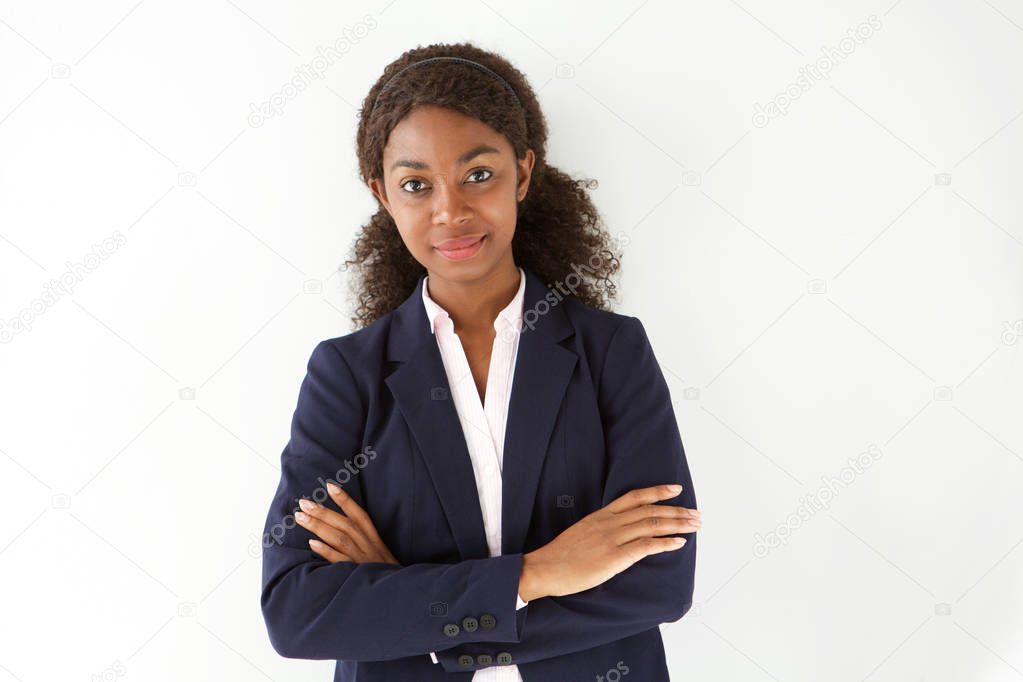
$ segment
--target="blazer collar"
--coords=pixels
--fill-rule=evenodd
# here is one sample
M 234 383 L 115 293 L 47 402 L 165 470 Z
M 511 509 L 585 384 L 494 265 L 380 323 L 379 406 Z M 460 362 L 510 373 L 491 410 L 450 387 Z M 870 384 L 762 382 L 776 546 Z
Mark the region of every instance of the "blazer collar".
M 387 343 L 387 360 L 401 363 L 385 380 L 422 454 L 463 559 L 486 558 L 489 553 L 472 464 L 435 337 L 431 332 L 421 296 L 425 273 L 407 299 L 394 312 Z M 575 332 L 563 309 L 562 296 L 550 290 L 536 274 L 524 267 L 526 277 L 523 310 L 523 324 L 518 348 L 504 444 L 502 483 L 502 554 L 532 550 L 524 547 L 540 474 L 553 428 L 578 358 L 577 354 L 558 343 Z

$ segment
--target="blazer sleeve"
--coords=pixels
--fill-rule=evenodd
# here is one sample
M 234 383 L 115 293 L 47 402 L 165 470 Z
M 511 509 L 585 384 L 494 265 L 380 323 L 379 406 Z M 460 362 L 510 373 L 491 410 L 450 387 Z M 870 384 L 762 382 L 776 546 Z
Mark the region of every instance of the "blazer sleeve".
M 316 536 L 294 521 L 298 498 L 312 495 L 358 453 L 366 419 L 352 372 L 338 348 L 329 340 L 318 343 L 309 360 L 291 425 L 291 436 L 281 456 L 281 477 L 265 522 L 262 546 L 261 609 L 273 648 L 283 657 L 309 659 L 386 660 L 437 651 L 473 641 L 518 642 L 521 621 L 515 611 L 522 560 L 522 553 L 444 564 L 420 563 L 404 566 L 385 563 L 328 562 L 310 549 L 308 541 Z M 468 631 L 461 626 L 463 616 L 494 615 L 494 626 Z M 341 486 L 363 506 L 360 478 L 356 475 Z M 447 616 L 439 617 L 434 607 L 445 603 Z M 457 634 L 452 634 L 451 623 L 460 626 Z
M 668 534 L 664 537 L 685 537 L 688 541 L 682 548 L 649 555 L 602 584 L 576 594 L 531 600 L 519 615 L 524 618 L 521 640 L 512 644 L 471 643 L 437 654 L 446 671 L 467 670 L 457 664 L 459 655 L 502 652 L 510 652 L 512 664 L 521 664 L 584 650 L 640 633 L 663 623 L 677 621 L 691 608 L 694 589 L 696 550 L 696 532 Z M 660 503 L 696 509 L 695 494 L 668 387 L 640 319 L 628 316 L 614 333 L 609 345 L 599 383 L 598 402 L 603 421 L 608 469 L 602 497 L 602 507 L 632 489 L 676 482 L 683 486 L 682 494 Z

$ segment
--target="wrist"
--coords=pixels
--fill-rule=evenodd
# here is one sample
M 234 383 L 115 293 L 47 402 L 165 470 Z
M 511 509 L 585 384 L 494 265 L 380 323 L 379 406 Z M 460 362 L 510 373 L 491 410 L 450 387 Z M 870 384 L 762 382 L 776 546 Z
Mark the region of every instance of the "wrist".
M 518 592 L 519 596 L 526 602 L 541 598 L 547 595 L 543 588 L 542 577 L 542 572 L 534 552 L 523 554 L 522 567 L 520 573 Z

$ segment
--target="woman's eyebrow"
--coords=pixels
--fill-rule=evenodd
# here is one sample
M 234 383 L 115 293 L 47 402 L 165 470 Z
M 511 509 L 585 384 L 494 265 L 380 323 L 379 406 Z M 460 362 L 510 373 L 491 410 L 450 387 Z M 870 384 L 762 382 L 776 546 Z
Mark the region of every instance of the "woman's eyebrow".
M 458 164 L 463 164 L 471 160 L 477 156 L 488 153 L 500 153 L 499 150 L 487 144 L 481 144 L 462 154 L 457 160 Z M 405 159 L 398 159 L 391 167 L 391 171 L 399 167 L 405 167 L 417 170 L 429 170 L 429 165 L 422 161 Z

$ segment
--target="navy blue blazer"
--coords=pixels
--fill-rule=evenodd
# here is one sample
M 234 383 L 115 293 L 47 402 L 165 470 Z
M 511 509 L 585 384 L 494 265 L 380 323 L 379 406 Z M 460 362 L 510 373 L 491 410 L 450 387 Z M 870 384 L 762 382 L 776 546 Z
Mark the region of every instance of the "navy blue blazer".
M 696 509 L 695 493 L 666 382 L 640 319 L 590 307 L 549 287 L 525 267 L 524 315 L 508 415 L 503 463 L 502 555 L 490 558 L 470 456 L 421 298 L 424 278 L 401 305 L 361 330 L 319 342 L 311 353 L 281 461 L 281 478 L 266 519 L 263 542 L 261 608 L 273 648 L 285 658 L 337 659 L 334 682 L 469 681 L 474 671 L 489 665 L 516 664 L 525 682 L 558 682 L 593 679 L 612 670 L 641 682 L 669 680 L 658 624 L 679 620 L 691 607 L 695 575 L 696 533 L 676 534 L 689 540 L 682 548 L 650 555 L 598 586 L 572 595 L 536 599 L 515 611 L 523 554 L 543 546 L 575 522 L 632 489 L 675 482 L 684 486 L 681 495 L 661 503 Z M 370 515 L 382 539 L 401 564 L 328 562 L 307 546 L 314 535 L 294 522 L 299 497 L 310 497 L 339 512 L 324 488 L 328 479 L 339 483 Z

